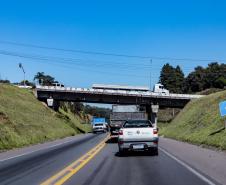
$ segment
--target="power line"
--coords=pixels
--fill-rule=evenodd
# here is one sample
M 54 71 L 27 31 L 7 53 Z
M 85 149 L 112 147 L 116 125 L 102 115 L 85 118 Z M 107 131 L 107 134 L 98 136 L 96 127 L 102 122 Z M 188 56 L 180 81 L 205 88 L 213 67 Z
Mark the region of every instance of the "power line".
M 103 73 L 115 75 L 124 76 L 129 76 L 141 78 L 148 78 L 148 76 L 144 76 L 133 74 L 132 75 L 128 74 L 124 74 L 112 72 L 108 72 L 97 70 L 92 70 L 85 68 L 84 64 L 80 61 L 76 59 L 62 58 L 58 57 L 54 57 L 39 55 L 27 54 L 15 52 L 0 50 L 0 54 L 9 56 L 18 57 L 35 60 L 41 61 L 45 61 L 45 63 L 50 64 L 56 64 L 59 66 L 66 68 L 71 68 L 71 65 L 75 65 L 79 64 L 80 65 L 75 67 L 78 68 L 82 68 L 87 70 L 85 71 L 91 71 L 99 73 Z M 129 71 L 130 70 L 121 68 L 118 70 L 125 70 Z M 192 72 L 190 68 L 189 70 L 185 70 L 189 72 L 189 73 Z M 91 66 L 89 63 L 87 67 L 89 67 Z M 134 68 L 135 71 L 137 71 L 137 68 Z M 91 64 L 95 66 L 97 65 L 95 64 Z M 150 65 L 149 68 L 146 68 L 150 70 Z
M 92 72 L 100 74 L 115 75 L 120 76 L 124 76 L 133 77 L 146 79 L 148 78 L 147 76 L 139 75 L 129 74 L 125 74 L 113 72 L 108 72 L 99 70 L 87 69 L 86 67 L 82 66 L 76 66 L 75 70 L 77 69 L 82 70 L 86 72 Z M 72 69 L 71 66 L 61 64 L 57 64 L 58 67 L 60 67 L 68 69 Z M 51 62 L 47 61 L 47 64 L 54 64 Z M 45 62 L 46 64 L 46 61 Z
M 140 78 L 145 78 L 146 80 L 147 76 L 136 75 L 132 74 L 131 75 L 129 74 L 124 74 L 112 72 L 108 72 L 96 70 L 89 69 L 87 70 L 88 69 L 83 67 L 85 66 L 76 66 L 76 68 L 81 68 L 86 70 L 84 71 L 91 71 L 97 73 L 101 73 L 114 75 L 123 76 L 135 77 Z M 29 59 L 45 61 L 45 63 L 49 64 L 53 64 L 55 62 L 51 62 L 46 58 L 35 58 L 31 56 L 26 56 L 21 54 L 19 55 L 11 53 L 6 52 L 2 52 L 0 49 L 0 54 L 16 57 L 20 57 Z M 59 63 L 58 66 L 63 67 L 69 69 L 71 69 L 71 66 L 66 65 L 62 65 L 62 64 L 61 62 L 59 66 Z
M 37 60 L 42 60 L 49 61 L 53 63 L 60 63 L 72 65 L 78 64 L 81 65 L 88 65 L 88 67 L 92 66 L 99 67 L 114 67 L 115 64 L 115 63 L 111 63 L 99 64 L 95 62 L 96 63 L 88 63 L 92 61 L 70 58 L 55 57 L 49 56 L 38 55 L 16 52 L 8 51 L 4 50 L 0 50 L 0 54 L 5 55 L 16 57 L 27 58 Z M 142 65 L 136 66 L 132 66 L 128 64 L 122 63 L 116 63 L 116 66 L 115 67 L 120 67 L 120 71 L 122 69 L 131 69 L 135 70 L 142 69 L 142 70 L 146 68 L 144 67 L 150 67 L 148 66 Z
M 89 60 L 85 60 L 76 58 L 66 58 L 41 55 L 37 55 L 18 52 L 8 51 L 4 50 L 0 50 L 0 54 L 5 55 L 17 57 L 27 58 L 37 60 L 42 60 L 49 61 L 53 63 L 60 63 L 72 65 L 77 65 L 75 64 L 84 65 L 88 65 L 89 68 L 91 65 L 95 67 L 116 67 L 121 70 L 125 70 L 129 71 L 130 70 L 134 71 L 141 70 L 150 70 L 150 66 L 152 69 L 159 70 L 161 70 L 160 69 L 159 65 L 153 64 L 154 63 L 147 65 L 140 64 L 136 65 L 132 64 L 127 64 L 123 62 L 111 62 L 111 63 L 104 61 L 99 61 L 102 62 L 107 62 L 103 64 L 97 63 L 98 61 Z M 191 68 L 187 68 L 183 67 L 183 71 L 186 72 L 190 72 L 195 69 Z
M 122 57 L 131 58 L 146 59 L 165 60 L 184 61 L 201 61 L 205 62 L 222 61 L 226 61 L 225 59 L 203 59 L 187 58 L 183 58 L 165 57 L 148 56 L 134 55 L 121 54 L 113 53 L 99 52 L 82 50 L 72 49 L 67 49 L 55 47 L 51 47 L 38 45 L 34 44 L 21 43 L 17 42 L 7 41 L 0 40 L 1 45 L 2 44 L 5 44 L 19 46 L 36 48 L 40 49 L 44 49 L 60 51 L 78 53 L 85 54 L 98 55 L 107 56 Z
M 69 49 L 60 48 L 44 46 L 37 45 L 31 44 L 20 43 L 16 42 L 6 41 L 0 41 L 0 43 L 5 44 L 14 45 L 18 46 L 29 47 L 43 49 L 54 50 L 68 52 L 72 52 L 85 54 L 100 55 L 110 56 L 121 57 L 134 58 L 147 59 L 150 58 L 146 56 L 130 55 L 121 54 L 109 53 L 101 52 L 87 51 L 83 50 Z

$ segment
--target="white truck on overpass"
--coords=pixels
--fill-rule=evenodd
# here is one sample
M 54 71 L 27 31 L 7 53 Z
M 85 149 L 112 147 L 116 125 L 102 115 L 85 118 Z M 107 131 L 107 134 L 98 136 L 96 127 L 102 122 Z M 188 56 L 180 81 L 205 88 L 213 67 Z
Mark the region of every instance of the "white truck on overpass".
M 155 84 L 154 87 L 153 92 L 155 93 L 159 93 L 165 95 L 169 95 L 169 90 L 165 89 L 163 85 L 159 83 Z

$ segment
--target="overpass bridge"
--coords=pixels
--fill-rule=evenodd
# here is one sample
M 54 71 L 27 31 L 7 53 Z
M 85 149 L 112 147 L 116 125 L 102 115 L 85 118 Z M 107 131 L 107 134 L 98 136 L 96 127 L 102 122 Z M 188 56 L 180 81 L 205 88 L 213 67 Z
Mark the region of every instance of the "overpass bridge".
M 78 102 L 97 103 L 116 104 L 137 105 L 141 105 L 146 107 L 146 111 L 150 120 L 157 126 L 157 115 L 158 109 L 169 107 L 172 108 L 183 108 L 189 101 L 193 99 L 197 99 L 203 97 L 202 95 L 177 94 L 171 94 L 165 95 L 167 94 L 153 92 L 149 91 L 127 90 L 117 89 L 106 89 L 84 88 L 63 87 L 51 86 L 36 86 L 36 95 L 38 99 L 45 102 L 49 105 L 53 107 L 54 109 L 58 109 L 59 104 L 58 103 L 59 101 Z
M 36 95 L 39 100 L 46 102 L 47 99 L 51 98 L 55 101 L 63 101 L 95 103 L 117 104 L 138 105 L 153 105 L 151 104 L 157 105 L 161 108 L 167 108 L 165 107 L 176 108 L 183 108 L 189 101 L 193 99 L 197 99 L 202 97 L 202 95 L 178 94 L 173 94 L 165 95 L 165 94 L 148 91 L 144 92 L 140 91 L 118 90 L 103 89 L 83 88 L 62 87 L 50 86 L 36 86 Z

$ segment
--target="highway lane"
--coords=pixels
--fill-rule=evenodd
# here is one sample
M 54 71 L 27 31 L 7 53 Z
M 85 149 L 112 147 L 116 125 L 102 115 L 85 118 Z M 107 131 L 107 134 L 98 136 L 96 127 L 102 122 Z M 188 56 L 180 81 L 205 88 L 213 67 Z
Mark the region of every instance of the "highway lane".
M 42 150 L 26 155 L 14 158 L 1 162 L 0 163 L 0 184 L 3 185 L 7 184 L 18 185 L 28 185 L 39 184 L 50 176 L 53 175 L 66 166 L 86 153 L 91 148 L 96 145 L 103 140 L 106 136 L 106 134 L 92 135 L 94 134 L 88 134 L 84 136 L 77 138 L 71 142 L 60 145 L 59 146 Z
M 111 143 L 106 145 L 104 149 L 92 160 L 83 168 L 68 180 L 65 185 L 106 185 L 173 185 L 206 185 L 207 183 L 202 180 L 198 177 L 192 173 L 183 166 L 165 154 L 161 150 L 159 156 L 150 156 L 149 154 L 141 153 L 133 153 L 122 157 L 116 152 L 118 151 L 117 144 Z
M 94 135 L 90 134 L 80 139 L 68 144 L 52 149 L 17 158 L 0 163 L 0 184 L 15 184 L 22 185 L 39 184 L 44 182 L 72 164 L 76 162 L 80 157 L 84 156 L 78 166 L 75 165 L 78 170 L 68 169 L 74 173 L 66 180 L 64 184 L 69 185 L 148 185 L 206 185 L 207 183 L 202 180 L 197 176 L 173 159 L 160 150 L 159 156 L 150 156 L 149 154 L 141 153 L 134 153 L 124 156 L 118 155 L 118 148 L 116 143 L 108 143 L 103 145 L 106 134 L 100 134 Z M 96 147 L 99 143 L 103 143 L 99 148 L 99 153 L 95 153 Z M 93 147 L 94 151 L 91 150 L 90 158 L 86 155 Z M 54 182 L 55 183 L 59 182 L 57 178 Z M 84 165 L 81 164 L 85 161 Z

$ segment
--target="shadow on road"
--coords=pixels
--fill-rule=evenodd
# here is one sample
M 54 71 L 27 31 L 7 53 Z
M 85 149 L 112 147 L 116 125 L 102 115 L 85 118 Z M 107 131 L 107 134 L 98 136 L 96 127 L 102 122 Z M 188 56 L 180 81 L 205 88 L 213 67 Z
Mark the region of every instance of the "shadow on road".
M 115 154 L 116 157 L 134 157 L 149 156 L 155 156 L 157 155 L 153 152 L 149 151 L 128 151 L 130 152 L 125 152 L 121 153 L 117 152 Z
M 105 142 L 108 144 L 114 144 L 118 142 L 118 138 L 116 137 L 114 138 L 110 138 Z

